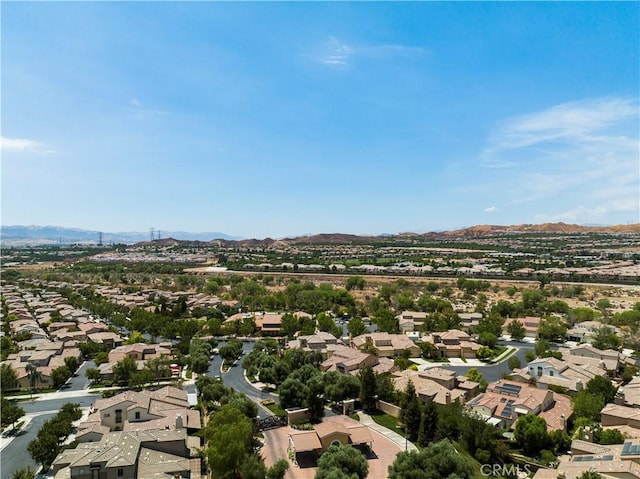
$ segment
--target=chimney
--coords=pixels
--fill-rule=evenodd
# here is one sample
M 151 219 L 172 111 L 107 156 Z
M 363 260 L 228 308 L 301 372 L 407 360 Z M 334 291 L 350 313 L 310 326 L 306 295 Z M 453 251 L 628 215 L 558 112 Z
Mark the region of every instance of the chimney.
M 446 405 L 451 404 L 451 393 L 449 392 L 447 392 L 445 396 L 445 403 L 448 404 Z
M 179 430 L 184 428 L 183 421 L 181 414 L 177 414 L 176 416 L 176 420 L 175 425 L 177 430 Z
M 606 365 L 604 361 L 605 360 L 601 360 L 599 364 L 600 369 L 605 370 L 603 371 L 607 371 Z
M 587 441 L 588 442 L 593 442 L 594 436 L 593 432 L 589 426 L 587 426 L 584 428 L 583 435 L 583 440 Z
M 579 379 L 576 383 L 576 391 L 579 392 L 583 390 L 584 386 L 583 382 L 580 380 Z
M 562 425 L 562 430 L 566 432 L 567 430 L 567 422 L 564 414 L 561 414 L 560 417 Z

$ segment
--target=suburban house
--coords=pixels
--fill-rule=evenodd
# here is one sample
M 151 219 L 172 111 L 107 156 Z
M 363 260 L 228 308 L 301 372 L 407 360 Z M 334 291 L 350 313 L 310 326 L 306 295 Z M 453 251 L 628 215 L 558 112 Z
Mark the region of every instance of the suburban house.
M 183 429 L 191 433 L 195 433 L 201 428 L 199 411 L 190 409 L 186 391 L 171 386 L 167 386 L 155 391 L 144 390 L 139 392 L 129 391 L 104 399 L 99 399 L 93 404 L 88 418 L 78 426 L 78 432 L 76 438 L 79 442 L 92 442 L 100 440 L 105 432 L 122 431 L 137 431 L 155 429 Z
M 606 479 L 640 479 L 640 440 L 626 440 L 624 444 L 610 445 L 600 445 L 582 440 L 572 440 L 571 455 L 561 456 L 557 468 L 539 468 L 532 479 L 578 479 L 584 472 L 591 472 L 596 473 Z
M 404 355 L 406 350 L 410 357 L 416 357 L 421 355 L 421 349 L 412 341 L 407 336 L 400 334 L 392 334 L 384 332 L 375 332 L 373 333 L 366 333 L 356 337 L 351 340 L 351 346 L 358 349 L 362 349 L 368 347 L 375 348 L 376 354 L 380 357 L 394 357 Z
M 66 449 L 56 457 L 52 465 L 55 479 L 102 479 L 169 478 L 200 479 L 206 477 L 201 474 L 201 460 L 198 454 L 198 445 L 193 444 L 185 429 L 156 429 L 140 431 L 105 433 L 98 443 L 79 443 L 75 449 Z
M 471 313 L 458 313 L 458 316 L 460 319 L 462 327 L 466 330 L 469 330 L 474 327 L 478 325 L 480 320 L 483 318 L 483 314 L 478 312 L 473 312 Z
M 346 374 L 356 375 L 361 370 L 367 367 L 371 367 L 376 373 L 382 373 L 391 372 L 397 370 L 392 359 L 385 357 L 380 357 L 352 348 L 345 346 L 336 345 L 330 346 L 327 350 L 327 359 L 321 365 L 322 371 L 337 371 Z
M 577 392 L 581 390 L 586 386 L 587 382 L 597 376 L 607 376 L 607 370 L 595 366 L 589 367 L 584 367 L 570 362 L 563 359 L 558 359 L 551 357 L 546 358 L 539 358 L 531 362 L 523 368 L 513 370 L 509 377 L 514 380 L 528 383 L 533 379 L 539 387 L 547 388 L 549 386 L 561 387 L 572 392 Z
M 606 325 L 598 321 L 585 321 L 580 323 L 575 324 L 573 328 L 568 329 L 565 336 L 568 341 L 571 341 L 591 343 L 596 332 L 602 328 L 606 328 L 610 333 L 618 335 L 620 334 L 620 330 L 614 326 L 610 325 Z
M 548 390 L 541 389 L 525 384 L 506 380 L 502 380 L 496 383 L 490 384 L 486 391 L 467 403 L 468 407 L 491 423 L 499 427 L 513 427 L 519 417 L 528 414 L 533 414 L 544 418 L 549 430 L 561 429 L 566 430 L 566 424 L 572 413 L 571 403 L 569 398 Z
M 435 332 L 422 338 L 422 341 L 432 343 L 438 350 L 441 358 L 475 358 L 477 352 L 481 345 L 474 341 L 467 333 L 456 329 L 443 332 Z
M 592 367 L 597 366 L 607 371 L 609 375 L 614 376 L 627 360 L 626 356 L 615 350 L 601 350 L 589 344 L 583 344 L 573 348 L 561 348 L 558 350 L 562 353 L 563 359 L 572 363 L 586 367 Z
M 542 317 L 525 317 L 523 318 L 507 318 L 503 325 L 503 332 L 507 334 L 507 329 L 508 325 L 515 321 L 522 323 L 525 331 L 525 337 L 530 338 L 538 338 L 538 329 L 542 320 Z
M 636 376 L 627 384 L 623 386 L 618 389 L 618 394 L 614 403 L 630 407 L 640 408 L 640 376 Z
M 114 363 L 125 358 L 130 358 L 139 361 L 145 361 L 149 359 L 163 357 L 171 357 L 171 350 L 161 347 L 157 344 L 134 343 L 134 344 L 120 346 L 115 348 L 109 352 L 109 362 Z
M 426 319 L 427 313 L 423 312 L 408 311 L 404 311 L 397 317 L 399 324 L 400 332 L 404 334 L 420 329 L 424 323 Z
M 458 401 L 464 403 L 479 393 L 479 383 L 468 380 L 465 376 L 456 376 L 455 372 L 440 368 L 433 368 L 423 371 L 416 371 L 406 370 L 394 373 L 392 378 L 396 391 L 404 391 L 410 379 L 415 387 L 417 397 L 422 401 L 426 403 L 431 401 L 437 404 L 442 405 L 448 404 L 454 401 Z
M 373 444 L 373 438 L 368 427 L 360 424 L 345 416 L 334 416 L 325 418 L 322 423 L 315 425 L 313 430 L 294 432 L 289 435 L 289 448 L 293 451 L 296 463 L 304 461 L 304 454 L 310 454 L 317 457 L 327 450 L 332 445 L 342 445 L 363 446 L 371 448 Z
M 640 438 L 640 409 L 631 407 L 623 406 L 615 404 L 608 404 L 601 410 L 601 422 L 603 428 L 612 428 L 614 427 L 619 430 L 628 437 Z
M 297 339 L 291 341 L 287 344 L 289 349 L 301 349 L 305 351 L 316 351 L 326 353 L 329 345 L 338 345 L 338 340 L 333 335 L 327 332 L 319 332 L 313 335 L 298 336 Z

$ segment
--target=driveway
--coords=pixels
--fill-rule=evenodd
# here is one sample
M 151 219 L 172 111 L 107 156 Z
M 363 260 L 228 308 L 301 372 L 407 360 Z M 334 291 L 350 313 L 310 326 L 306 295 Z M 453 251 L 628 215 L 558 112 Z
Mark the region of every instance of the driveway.
M 369 468 L 368 479 L 387 479 L 388 466 L 393 463 L 397 455 L 402 449 L 392 441 L 373 429 L 369 429 L 373 438 L 372 450 L 376 457 L 368 460 Z M 296 431 L 287 426 L 280 428 L 264 431 L 265 440 L 265 444 L 262 450 L 262 454 L 268 467 L 274 464 L 278 459 L 288 459 L 288 434 Z M 285 475 L 285 479 L 313 479 L 317 471 L 317 467 L 306 467 L 302 468 L 294 466 L 289 460 L 289 469 Z M 339 416 L 334 419 L 340 421 L 350 421 L 356 424 L 362 424 L 343 416 Z M 325 422 L 335 420 L 330 417 L 324 419 Z

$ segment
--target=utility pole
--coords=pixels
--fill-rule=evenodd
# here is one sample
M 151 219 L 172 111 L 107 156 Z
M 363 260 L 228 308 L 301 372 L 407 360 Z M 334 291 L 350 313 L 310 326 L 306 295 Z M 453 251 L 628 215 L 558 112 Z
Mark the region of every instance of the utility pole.
M 150 230 L 150 241 L 153 241 L 154 239 L 154 227 L 151 227 Z

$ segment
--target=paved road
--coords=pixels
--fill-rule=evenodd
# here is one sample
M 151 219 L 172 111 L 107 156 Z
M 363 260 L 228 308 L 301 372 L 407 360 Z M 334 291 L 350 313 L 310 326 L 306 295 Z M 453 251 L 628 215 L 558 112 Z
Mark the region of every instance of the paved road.
M 12 474 L 19 469 L 30 466 L 35 470 L 38 466 L 32 459 L 27 451 L 27 447 L 30 441 L 34 439 L 45 421 L 53 417 L 55 414 L 49 413 L 47 414 L 40 414 L 31 418 L 31 421 L 26 425 L 24 430 L 8 444 L 1 452 L 1 462 L 0 467 L 2 479 L 11 479 Z
M 67 382 L 64 387 L 61 391 L 79 391 L 88 388 L 89 382 L 85 375 L 87 369 L 96 367 L 95 363 L 91 360 L 83 363 L 76 372 Z

